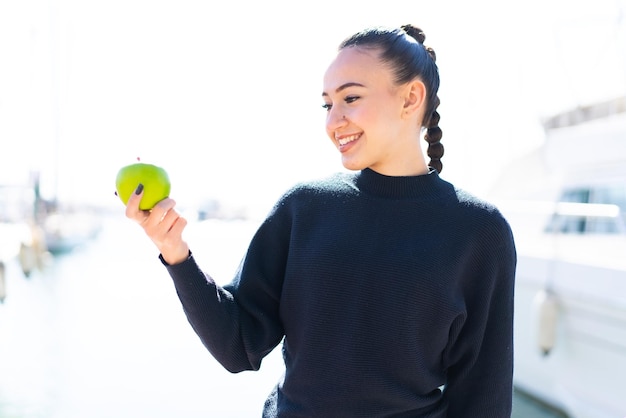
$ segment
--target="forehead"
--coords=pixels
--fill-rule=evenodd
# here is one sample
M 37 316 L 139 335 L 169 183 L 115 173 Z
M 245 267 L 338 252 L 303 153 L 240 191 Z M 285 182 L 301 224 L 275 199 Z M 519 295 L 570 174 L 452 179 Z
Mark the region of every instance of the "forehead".
M 325 73 L 324 78 L 324 92 L 330 93 L 340 86 L 349 83 L 358 83 L 367 86 L 375 82 L 386 80 L 391 81 L 391 72 L 389 68 L 383 65 L 382 61 L 378 58 L 378 50 L 355 47 L 348 47 L 339 51 L 335 58 L 330 64 Z

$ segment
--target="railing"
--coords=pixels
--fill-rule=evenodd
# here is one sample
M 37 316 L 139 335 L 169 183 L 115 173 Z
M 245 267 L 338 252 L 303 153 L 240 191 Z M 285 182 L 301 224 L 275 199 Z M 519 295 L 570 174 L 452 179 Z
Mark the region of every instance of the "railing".
M 618 205 L 614 204 L 534 201 L 526 200 L 503 200 L 494 202 L 501 211 L 513 219 L 523 216 L 543 216 L 544 232 L 561 233 L 573 232 L 587 234 L 593 233 L 616 234 L 626 234 L 626 214 Z M 562 224 L 568 221 L 576 221 L 580 221 L 584 224 L 575 229 L 563 229 Z M 599 221 L 610 222 L 602 228 L 587 227 L 588 221 Z

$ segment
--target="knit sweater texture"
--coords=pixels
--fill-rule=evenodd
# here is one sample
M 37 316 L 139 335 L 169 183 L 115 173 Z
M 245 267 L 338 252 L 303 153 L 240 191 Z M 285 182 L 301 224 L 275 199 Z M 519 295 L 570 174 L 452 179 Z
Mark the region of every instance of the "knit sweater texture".
M 167 266 L 189 322 L 212 355 L 229 371 L 259 370 L 263 358 L 281 342 L 286 372 L 264 405 L 263 418 L 403 417 L 420 418 L 509 418 L 511 413 L 513 362 L 513 300 L 516 253 L 510 226 L 494 206 L 454 187 L 434 171 L 422 176 L 388 177 L 367 169 L 295 185 L 282 196 L 256 231 L 233 281 L 222 288 L 198 266 L 192 254 L 183 263 Z

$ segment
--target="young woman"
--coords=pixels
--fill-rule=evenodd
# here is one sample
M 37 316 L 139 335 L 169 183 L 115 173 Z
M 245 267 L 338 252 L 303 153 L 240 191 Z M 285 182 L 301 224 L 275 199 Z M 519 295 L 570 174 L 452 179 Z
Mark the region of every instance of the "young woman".
M 264 357 L 282 341 L 286 373 L 264 405 L 263 417 L 420 417 L 505 418 L 511 414 L 513 357 L 512 332 L 513 296 L 516 253 L 510 228 L 497 209 L 444 181 L 439 175 L 443 150 L 437 109 L 439 78 L 433 50 L 423 45 L 424 33 L 409 24 L 398 29 L 373 28 L 346 38 L 325 75 L 322 95 L 327 115 L 326 130 L 349 172 L 314 182 L 297 185 L 283 195 L 256 232 L 234 280 L 222 288 L 199 268 L 181 234 L 187 222 L 174 210 L 175 202 L 166 198 L 150 212 L 139 211 L 142 185 L 128 203 L 126 215 L 140 224 L 156 246 L 173 281 L 189 321 L 209 351 L 228 371 L 258 370 Z M 424 129 L 430 160 L 427 165 L 420 143 Z

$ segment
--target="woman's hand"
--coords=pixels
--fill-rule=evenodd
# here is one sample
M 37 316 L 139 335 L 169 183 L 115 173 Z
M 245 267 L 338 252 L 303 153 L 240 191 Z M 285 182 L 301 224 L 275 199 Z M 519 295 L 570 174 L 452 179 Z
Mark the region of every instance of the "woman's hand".
M 188 245 L 182 238 L 182 233 L 187 223 L 186 219 L 181 216 L 174 208 L 177 202 L 170 198 L 166 198 L 161 201 L 150 211 L 144 211 L 139 209 L 139 205 L 143 192 L 143 188 L 140 184 L 136 192 L 131 195 L 126 206 L 126 216 L 139 224 L 158 249 L 166 263 L 173 265 L 179 263 L 187 259 L 189 254 L 189 249 Z

